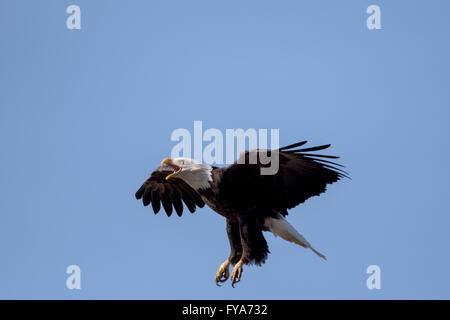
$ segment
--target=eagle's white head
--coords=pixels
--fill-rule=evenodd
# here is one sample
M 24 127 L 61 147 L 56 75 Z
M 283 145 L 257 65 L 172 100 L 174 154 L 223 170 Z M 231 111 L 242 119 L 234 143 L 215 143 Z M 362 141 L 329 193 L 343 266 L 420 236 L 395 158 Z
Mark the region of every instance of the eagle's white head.
M 195 160 L 187 158 L 180 157 L 178 158 L 166 158 L 162 160 L 161 165 L 162 167 L 166 167 L 173 170 L 173 172 L 166 177 L 166 181 L 172 178 L 177 178 L 181 179 L 189 185 L 195 190 L 206 189 L 210 187 L 210 183 L 212 180 L 212 167 Z

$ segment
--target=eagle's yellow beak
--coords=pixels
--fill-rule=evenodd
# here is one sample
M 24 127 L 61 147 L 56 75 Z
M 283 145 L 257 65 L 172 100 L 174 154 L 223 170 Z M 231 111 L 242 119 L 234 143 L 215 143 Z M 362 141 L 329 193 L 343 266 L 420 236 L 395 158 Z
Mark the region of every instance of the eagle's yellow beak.
M 168 165 L 172 165 L 173 163 L 172 164 L 172 159 L 168 158 L 164 158 L 161 163 L 161 166 Z
M 166 165 L 175 171 L 167 176 L 166 176 L 165 180 L 168 180 L 176 174 L 180 172 L 181 171 L 181 167 L 178 166 L 173 163 L 172 159 L 168 158 L 164 158 L 161 163 L 161 167 L 162 166 Z

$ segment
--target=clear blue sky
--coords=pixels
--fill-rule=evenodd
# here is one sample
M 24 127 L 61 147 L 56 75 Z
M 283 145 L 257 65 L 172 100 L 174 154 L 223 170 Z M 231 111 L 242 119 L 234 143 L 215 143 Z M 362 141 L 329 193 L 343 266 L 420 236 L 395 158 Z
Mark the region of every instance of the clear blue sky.
M 0 298 L 112 298 L 311 299 L 450 298 L 450 239 L 449 170 L 450 104 L 450 3 L 446 1 L 267 1 L 201 0 L 167 1 L 2 1 L 0 5 L 0 198 Z M 157 215 L 134 199 L 134 192 L 173 147 L 169 134 L 176 128 L 192 129 L 194 120 L 202 120 L 205 128 L 280 128 L 280 145 L 307 139 L 313 144 L 332 143 L 331 153 L 341 155 L 353 179 L 330 186 L 328 192 L 290 211 L 289 221 L 329 258 L 326 262 L 300 247 L 265 234 L 272 252 L 264 267 L 247 267 L 236 290 L 228 284 L 218 289 L 212 280 L 217 269 L 230 252 L 223 218 L 206 208 L 180 218 Z M 369 31 L 366 27 L 366 7 L 378 3 L 382 13 L 382 30 Z M 82 273 L 82 289 L 69 291 L 65 286 L 67 265 L 80 265 Z M 82 7 L 82 30 L 66 29 L 66 8 L 73 3 Z M 372 264 L 381 266 L 382 290 L 366 289 L 366 267 Z

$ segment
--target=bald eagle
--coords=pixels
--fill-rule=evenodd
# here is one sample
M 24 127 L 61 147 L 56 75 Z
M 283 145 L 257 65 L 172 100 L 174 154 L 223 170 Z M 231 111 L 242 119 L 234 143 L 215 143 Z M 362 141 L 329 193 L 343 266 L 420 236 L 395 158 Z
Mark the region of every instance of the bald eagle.
M 285 240 L 292 242 L 310 250 L 320 257 L 326 259 L 324 255 L 314 249 L 311 245 L 285 218 L 288 213 L 288 209 L 292 209 L 312 196 L 316 196 L 326 191 L 326 186 L 337 181 L 343 177 L 347 177 L 347 173 L 341 169 L 342 165 L 326 160 L 339 158 L 334 156 L 315 154 L 310 152 L 326 149 L 329 145 L 298 149 L 307 142 L 303 141 L 277 149 L 278 153 L 278 171 L 271 175 L 261 174 L 261 169 L 266 166 L 257 155 L 256 161 L 249 161 L 250 151 L 243 152 L 237 161 L 227 167 L 213 167 L 188 158 L 166 158 L 162 160 L 161 166 L 154 170 L 135 195 L 137 200 L 142 199 L 144 207 L 151 204 L 155 214 L 159 212 L 162 204 L 167 216 L 171 215 L 174 208 L 179 217 L 183 213 L 183 202 L 191 213 L 195 213 L 197 207 L 202 208 L 206 204 L 214 211 L 226 218 L 226 229 L 231 249 L 229 257 L 220 266 L 215 276 L 215 283 L 219 285 L 230 277 L 229 266 L 234 265 L 231 275 L 231 283 L 233 287 L 242 277 L 243 265 L 252 264 L 260 265 L 264 263 L 269 252 L 267 243 L 263 235 L 263 231 L 269 231 Z M 264 150 L 268 155 L 275 150 Z M 258 155 L 262 150 L 256 150 Z

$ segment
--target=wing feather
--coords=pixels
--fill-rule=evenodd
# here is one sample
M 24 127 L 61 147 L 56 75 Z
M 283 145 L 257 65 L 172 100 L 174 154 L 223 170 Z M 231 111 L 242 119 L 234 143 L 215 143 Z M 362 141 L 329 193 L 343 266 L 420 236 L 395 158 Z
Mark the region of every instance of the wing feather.
M 340 157 L 313 153 L 313 152 L 329 148 L 330 144 L 323 145 L 301 149 L 295 149 L 307 142 L 304 141 L 278 149 L 279 159 L 279 171 L 273 175 L 261 175 L 261 167 L 268 167 L 257 160 L 258 164 L 248 164 L 249 151 L 242 153 L 239 160 L 225 170 L 222 180 L 228 198 L 236 199 L 234 205 L 238 206 L 247 205 L 255 205 L 286 215 L 287 210 L 299 205 L 311 197 L 317 196 L 326 191 L 326 187 L 344 177 L 348 177 L 348 173 L 341 169 L 343 165 L 322 158 L 336 159 Z M 242 164 L 242 157 L 245 157 L 246 164 Z
M 190 212 L 194 213 L 197 206 L 202 208 L 205 204 L 199 194 L 181 179 L 173 178 L 165 181 L 166 176 L 173 172 L 162 167 L 159 168 L 155 169 L 150 176 L 138 190 L 135 195 L 136 199 L 142 199 L 144 206 L 147 206 L 151 203 L 153 211 L 156 214 L 160 211 L 161 203 L 167 215 L 171 216 L 174 208 L 178 216 L 181 216 L 183 211 L 183 202 Z

